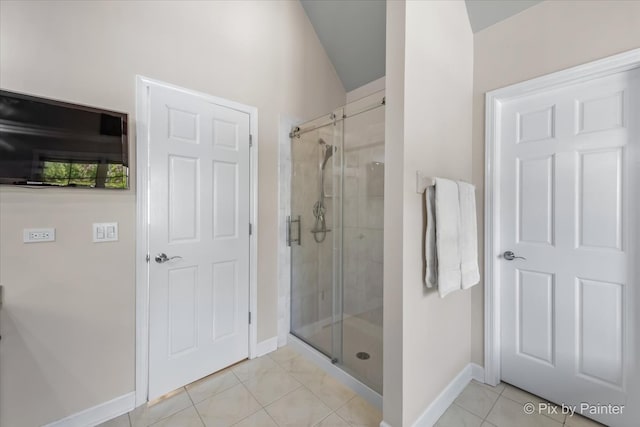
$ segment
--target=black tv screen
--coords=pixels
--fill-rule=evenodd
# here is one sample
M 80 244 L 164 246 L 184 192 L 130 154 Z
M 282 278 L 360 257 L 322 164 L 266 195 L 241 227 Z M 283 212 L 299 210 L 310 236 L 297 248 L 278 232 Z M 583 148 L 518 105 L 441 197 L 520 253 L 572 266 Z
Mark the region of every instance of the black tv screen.
M 128 189 L 128 153 L 127 114 L 61 102 L 7 91 L 0 90 L 0 184 L 94 188 Z

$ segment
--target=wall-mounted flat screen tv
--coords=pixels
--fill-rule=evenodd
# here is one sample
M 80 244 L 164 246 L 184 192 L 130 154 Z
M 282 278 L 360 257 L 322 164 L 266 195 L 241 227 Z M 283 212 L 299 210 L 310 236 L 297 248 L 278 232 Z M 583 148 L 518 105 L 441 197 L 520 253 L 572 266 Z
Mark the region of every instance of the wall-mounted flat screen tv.
M 128 189 L 128 147 L 127 114 L 51 100 L 18 93 L 0 90 L 0 184 L 58 187 Z

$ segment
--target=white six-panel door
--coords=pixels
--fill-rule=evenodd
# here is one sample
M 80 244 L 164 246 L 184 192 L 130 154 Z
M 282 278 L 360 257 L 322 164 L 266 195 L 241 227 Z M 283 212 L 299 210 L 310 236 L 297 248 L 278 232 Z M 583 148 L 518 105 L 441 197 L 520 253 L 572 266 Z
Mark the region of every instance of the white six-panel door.
M 499 143 L 501 162 L 501 249 L 527 259 L 501 260 L 502 362 L 501 371 L 503 380 L 555 402 L 575 405 L 583 402 L 625 404 L 632 329 L 632 294 L 638 283 L 634 271 L 638 256 L 633 238 L 638 222 L 638 166 L 640 103 L 640 69 L 505 102 L 500 113 Z M 616 423 L 615 418 L 586 414 L 605 423 Z
M 148 99 L 149 165 L 149 392 L 150 400 L 248 357 L 249 266 L 249 114 L 211 103 L 207 99 L 169 88 L 150 86 Z M 155 258 L 166 254 L 167 260 Z

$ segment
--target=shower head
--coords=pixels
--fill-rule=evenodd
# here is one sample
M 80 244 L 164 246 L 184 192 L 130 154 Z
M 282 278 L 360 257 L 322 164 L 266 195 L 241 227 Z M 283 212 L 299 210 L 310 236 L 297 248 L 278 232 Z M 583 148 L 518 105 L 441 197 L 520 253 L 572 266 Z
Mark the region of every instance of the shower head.
M 324 170 L 327 163 L 330 158 L 333 155 L 334 151 L 334 146 L 330 144 L 328 144 L 321 138 L 319 138 L 318 143 L 325 146 L 325 151 L 324 158 L 321 169 Z

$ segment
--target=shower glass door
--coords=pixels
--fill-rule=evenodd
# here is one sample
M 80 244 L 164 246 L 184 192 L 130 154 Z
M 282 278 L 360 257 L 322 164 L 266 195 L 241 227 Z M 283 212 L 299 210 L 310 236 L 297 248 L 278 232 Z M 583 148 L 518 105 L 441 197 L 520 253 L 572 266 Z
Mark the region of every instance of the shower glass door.
M 291 246 L 291 333 L 326 355 L 336 363 L 341 359 L 342 349 L 342 261 L 342 169 L 343 121 L 333 121 L 333 117 L 342 117 L 342 110 L 337 110 L 333 115 L 305 124 L 305 128 L 318 127 L 291 139 L 292 173 L 290 230 L 289 235 Z
M 290 237 L 291 242 L 291 333 L 325 354 L 339 367 L 378 393 L 382 393 L 383 240 L 384 182 L 384 93 L 378 93 L 346 105 L 329 116 L 304 124 L 299 136 L 291 138 L 292 168 L 291 217 Z

